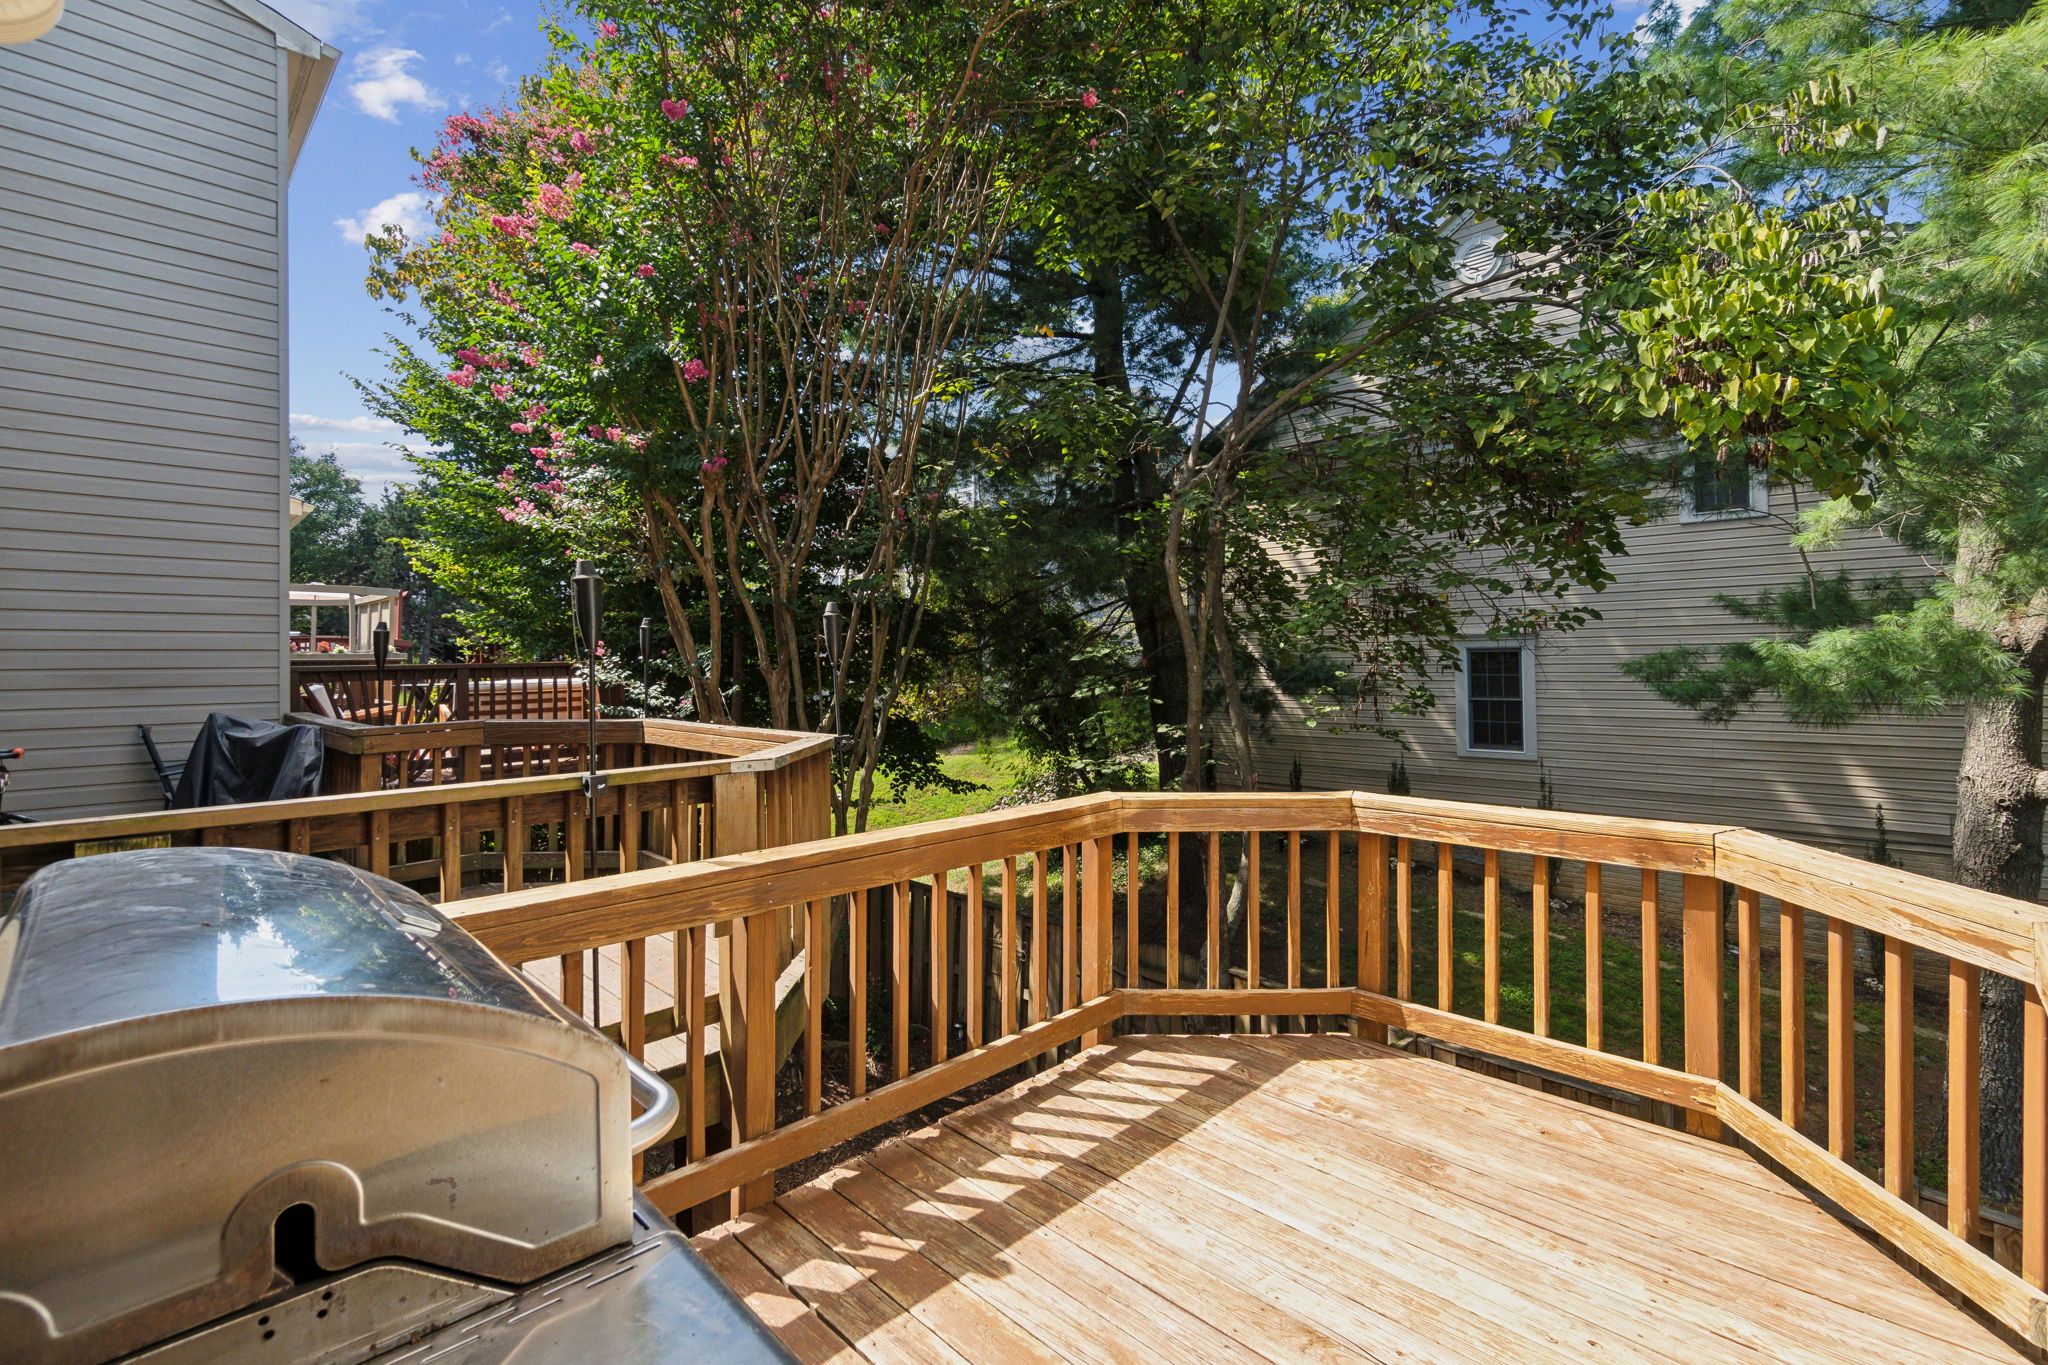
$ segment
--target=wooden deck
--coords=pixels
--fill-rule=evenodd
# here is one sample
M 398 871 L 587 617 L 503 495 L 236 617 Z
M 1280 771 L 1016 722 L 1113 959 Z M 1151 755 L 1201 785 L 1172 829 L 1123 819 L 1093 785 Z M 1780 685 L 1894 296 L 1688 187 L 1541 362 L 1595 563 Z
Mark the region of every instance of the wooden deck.
M 695 1240 L 707 1260 L 804 1361 L 1270 1361 L 1687 1362 L 1977 1362 L 2027 1359 L 1742 1152 L 1342 1036 L 1125 1037 L 858 1160 Z

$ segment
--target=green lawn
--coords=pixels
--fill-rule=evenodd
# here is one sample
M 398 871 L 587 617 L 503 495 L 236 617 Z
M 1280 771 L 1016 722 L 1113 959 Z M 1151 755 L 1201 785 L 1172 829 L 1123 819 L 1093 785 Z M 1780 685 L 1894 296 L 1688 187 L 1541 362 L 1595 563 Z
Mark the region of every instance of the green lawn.
M 907 793 L 894 800 L 881 799 L 898 793 L 879 789 L 870 811 L 868 829 L 880 829 L 985 812 L 1016 788 L 1023 776 L 1024 761 L 1014 741 L 1006 737 L 965 751 L 946 754 L 941 762 L 945 773 L 952 778 L 978 784 L 983 789 L 957 793 L 934 789 Z

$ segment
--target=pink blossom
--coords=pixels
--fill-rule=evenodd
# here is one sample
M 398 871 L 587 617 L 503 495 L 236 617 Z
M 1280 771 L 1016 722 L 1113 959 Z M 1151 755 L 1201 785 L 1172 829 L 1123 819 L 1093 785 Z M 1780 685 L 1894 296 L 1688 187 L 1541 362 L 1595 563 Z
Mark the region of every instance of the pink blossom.
M 619 27 L 615 22 L 607 20 L 600 23 L 598 31 L 601 37 L 608 38 L 615 38 L 619 32 Z
M 1084 93 L 1081 99 L 1082 108 L 1092 110 L 1098 106 L 1100 100 L 1095 90 L 1091 88 Z
M 592 425 L 587 428 L 587 434 L 593 439 L 601 439 L 604 434 L 604 429 L 600 426 L 596 425 Z
M 594 149 L 594 143 L 586 132 L 579 130 L 572 133 L 569 140 L 572 150 L 580 154 L 590 154 Z
M 525 498 L 518 498 L 512 507 L 499 508 L 500 514 L 507 522 L 517 522 L 537 512 L 537 506 Z
M 492 227 L 507 236 L 520 239 L 530 238 L 536 221 L 527 215 L 493 215 L 490 220 Z
M 694 170 L 698 168 L 699 162 L 695 156 L 662 154 L 659 158 L 663 163 L 682 170 Z
M 567 491 L 567 486 L 565 482 L 559 479 L 553 479 L 536 484 L 535 488 L 537 492 L 553 495 L 557 495 Z
M 528 447 L 530 454 L 538 460 L 544 459 L 550 452 L 550 448 L 542 446 Z
M 704 471 L 713 472 L 722 471 L 729 463 L 726 457 L 718 456 L 702 462 L 701 467 Z
M 592 369 L 599 369 L 604 367 L 605 363 L 605 358 L 601 353 L 593 357 L 590 363 Z
M 536 194 L 535 207 L 540 214 L 559 221 L 568 218 L 573 211 L 573 205 L 567 193 L 559 186 L 552 183 L 543 183 Z
M 654 276 L 655 272 L 655 267 L 649 263 L 643 263 L 636 268 L 636 274 L 642 278 L 650 278 Z
M 469 388 L 474 382 L 477 376 L 476 369 L 471 365 L 465 365 L 447 374 L 447 378 L 450 383 L 461 388 Z
M 587 256 L 594 256 L 598 254 L 597 249 L 589 244 L 574 241 L 570 246 L 571 250 L 579 254 Z
M 523 421 L 510 424 L 510 431 L 514 433 L 523 435 L 529 434 L 534 430 L 530 423 Z
M 488 357 L 473 348 L 461 348 L 455 354 L 457 359 L 469 366 L 480 368 L 490 368 L 490 363 Z
M 622 428 L 608 427 L 604 429 L 604 437 L 614 443 L 622 442 L 625 434 Z
M 487 292 L 493 301 L 501 306 L 512 307 L 516 306 L 514 297 L 508 289 L 494 281 L 487 286 Z
M 510 401 L 513 396 L 513 390 L 510 385 L 502 383 L 493 383 L 490 387 L 490 391 L 494 399 L 501 402 Z
M 520 360 L 529 367 L 538 367 L 544 359 L 543 353 L 536 347 L 529 345 L 520 350 Z M 532 416 L 545 415 L 546 407 L 542 407 L 536 412 L 531 412 L 525 415 Z
M 660 102 L 660 111 L 672 122 L 679 122 L 687 115 L 689 106 L 685 100 L 665 99 Z
M 693 358 L 682 365 L 682 376 L 688 382 L 695 382 L 708 376 L 708 369 L 701 360 Z
M 547 415 L 548 409 L 546 404 L 537 403 L 521 411 L 521 417 L 530 421 L 536 420 Z
M 440 245 L 444 247 L 452 247 L 456 245 L 457 239 L 453 231 L 444 229 L 439 238 Z

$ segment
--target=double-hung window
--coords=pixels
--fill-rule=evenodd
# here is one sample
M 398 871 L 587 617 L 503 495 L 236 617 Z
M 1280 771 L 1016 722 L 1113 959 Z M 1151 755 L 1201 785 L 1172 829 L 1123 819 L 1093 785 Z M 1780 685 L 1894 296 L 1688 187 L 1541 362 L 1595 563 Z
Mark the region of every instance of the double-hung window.
M 1523 644 L 1484 642 L 1463 645 L 1458 691 L 1458 751 L 1461 755 L 1524 758 L 1536 758 L 1533 650 Z
M 1679 484 L 1681 522 L 1694 522 L 1759 516 L 1768 512 L 1768 480 L 1763 471 L 1754 469 L 1737 457 L 1718 460 L 1710 456 L 1700 456 L 1688 467 Z

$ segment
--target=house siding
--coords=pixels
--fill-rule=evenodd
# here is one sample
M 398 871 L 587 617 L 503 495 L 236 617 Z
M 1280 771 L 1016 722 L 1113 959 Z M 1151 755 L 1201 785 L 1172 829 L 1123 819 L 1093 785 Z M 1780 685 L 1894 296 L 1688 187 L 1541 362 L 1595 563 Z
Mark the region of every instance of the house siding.
M 219 0 L 69 0 L 62 22 L 44 38 L 0 50 L 0 597 L 0 744 L 26 746 L 6 808 L 47 818 L 149 808 L 160 798 L 134 727 L 149 723 L 167 752 L 180 754 L 209 710 L 275 718 L 287 705 L 282 626 L 288 538 L 284 364 L 285 54 L 276 34 Z
M 1385 791 L 1394 759 L 1404 759 L 1413 795 L 1526 806 L 1538 804 L 1540 780 L 1548 779 L 1558 809 L 1738 825 L 1852 853 L 1867 852 L 1881 803 L 1893 853 L 1916 870 L 1946 873 L 1962 727 L 1959 714 L 1874 717 L 1831 732 L 1793 726 L 1773 703 L 1726 726 L 1708 726 L 1619 672 L 1622 662 L 1676 644 L 1715 646 L 1753 637 L 1756 630 L 1714 604 L 1716 594 L 1749 595 L 1798 580 L 1805 568 L 1789 541 L 1792 495 L 1772 489 L 1772 516 L 1683 523 L 1675 513 L 1625 533 L 1628 554 L 1611 562 L 1615 582 L 1590 598 L 1602 617 L 1573 631 L 1534 638 L 1537 759 L 1457 755 L 1456 674 L 1434 680 L 1437 704 L 1431 713 L 1395 722 L 1408 747 L 1354 730 L 1358 716 L 1313 717 L 1300 705 L 1284 704 L 1256 753 L 1260 786 L 1283 787 L 1297 758 L 1304 787 Z M 1926 563 L 1882 535 L 1864 532 L 1812 557 L 1818 573 L 1901 573 L 1911 581 L 1930 577 Z

